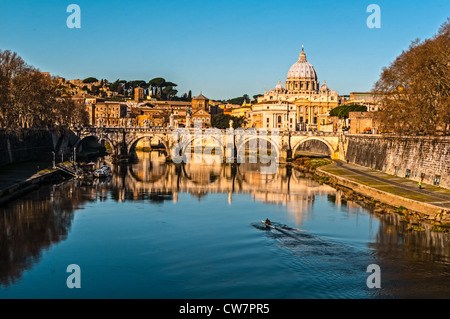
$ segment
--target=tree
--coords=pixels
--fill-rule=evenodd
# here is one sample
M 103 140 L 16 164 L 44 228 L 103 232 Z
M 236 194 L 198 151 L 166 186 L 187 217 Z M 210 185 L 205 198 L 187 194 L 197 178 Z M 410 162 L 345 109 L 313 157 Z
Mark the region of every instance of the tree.
M 419 134 L 426 135 L 443 134 L 450 135 L 450 17 L 441 27 L 437 34 L 430 39 L 424 41 L 416 40 L 412 42 L 407 51 L 403 51 L 392 64 L 384 68 L 379 79 L 375 84 L 374 90 L 381 94 L 381 107 L 375 117 L 380 123 L 380 129 L 400 134 Z
M 241 97 L 238 97 L 227 100 L 227 102 L 231 104 L 236 104 L 241 105 L 245 102 L 243 101 L 250 101 L 249 95 L 245 94 Z
M 232 116 L 228 114 L 219 114 L 212 116 L 211 123 L 212 127 L 223 129 L 229 128 L 229 124 L 230 120 L 233 120 L 233 128 L 237 129 L 238 128 L 242 127 L 243 124 L 246 124 L 247 120 L 244 116 L 238 117 Z
M 91 83 L 98 82 L 98 79 L 94 77 L 89 77 L 85 79 L 84 78 L 83 83 Z
M 253 95 L 253 99 L 255 100 L 259 99 L 257 98 L 263 96 L 263 94 L 256 94 L 258 95 Z
M 74 105 L 73 101 L 67 93 L 65 87 L 54 77 L 49 76 L 35 68 L 26 64 L 17 54 L 10 51 L 0 51 L 0 126 L 11 129 L 17 128 L 46 127 L 64 127 L 76 123 L 84 123 L 87 118 L 87 112 L 84 105 L 78 106 Z
M 109 89 L 114 92 L 118 92 L 119 90 L 120 83 L 118 78 L 116 81 L 111 84 L 110 85 Z
M 168 87 L 164 87 L 163 92 L 163 93 L 167 100 L 171 100 L 171 96 L 172 97 L 176 95 L 178 91 L 171 86 L 166 86 Z
M 342 105 L 335 108 L 331 110 L 329 115 L 332 116 L 336 116 L 340 119 L 345 119 L 349 117 L 349 112 L 365 112 L 367 111 L 367 107 L 363 105 L 355 104 L 349 104 L 345 105 Z
M 149 86 L 153 89 L 151 90 L 155 89 L 152 95 L 156 95 L 157 94 L 161 95 L 162 93 L 162 89 L 163 85 L 166 81 L 165 79 L 161 77 L 156 77 L 158 78 L 154 78 L 148 82 Z

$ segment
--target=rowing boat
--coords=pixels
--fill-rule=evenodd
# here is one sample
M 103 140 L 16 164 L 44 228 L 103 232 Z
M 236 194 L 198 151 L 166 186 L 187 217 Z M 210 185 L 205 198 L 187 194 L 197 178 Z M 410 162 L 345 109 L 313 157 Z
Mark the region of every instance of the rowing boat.
M 264 221 L 262 221 L 260 222 L 266 226 L 266 227 L 271 228 L 275 228 L 275 226 L 268 224 Z

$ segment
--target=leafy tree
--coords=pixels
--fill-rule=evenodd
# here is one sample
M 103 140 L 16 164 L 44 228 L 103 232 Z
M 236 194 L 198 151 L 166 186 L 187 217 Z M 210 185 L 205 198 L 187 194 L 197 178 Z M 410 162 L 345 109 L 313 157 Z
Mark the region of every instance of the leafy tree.
M 329 115 L 332 116 L 336 116 L 341 119 L 345 119 L 349 117 L 349 112 L 363 112 L 367 111 L 367 107 L 363 105 L 355 104 L 349 104 L 345 105 L 342 105 L 335 108 L 331 110 Z
M 233 128 L 238 128 L 242 127 L 243 124 L 246 124 L 247 120 L 244 116 L 238 117 L 232 116 L 228 114 L 219 114 L 212 116 L 211 123 L 212 127 L 223 129 L 229 128 L 229 121 L 233 119 Z
M 116 80 L 116 81 L 111 84 L 110 85 L 109 89 L 114 92 L 118 92 L 120 84 L 119 79 Z
M 161 77 L 156 77 L 158 78 L 154 78 L 148 82 L 149 86 L 151 86 L 152 89 L 156 89 L 153 91 L 153 95 L 159 94 L 160 96 L 162 93 L 163 84 L 167 82 L 166 81 L 165 79 Z
M 91 90 L 90 90 L 92 94 L 97 95 L 101 92 L 100 91 L 101 86 L 98 86 L 92 85 Z
M 241 97 L 238 97 L 227 100 L 227 102 L 231 104 L 236 104 L 241 105 L 245 102 L 243 101 L 250 101 L 249 95 L 245 94 Z
M 133 89 L 137 87 L 141 87 L 145 89 L 146 88 L 149 86 L 147 82 L 142 80 L 133 80 L 128 82 L 129 88 L 131 88 Z
M 172 99 L 170 98 L 176 95 L 178 91 L 171 86 L 166 86 L 168 87 L 164 87 L 163 92 L 163 93 L 169 101 L 170 100 Z
M 83 83 L 89 83 L 98 82 L 98 79 L 94 77 L 89 77 L 85 79 L 84 78 Z

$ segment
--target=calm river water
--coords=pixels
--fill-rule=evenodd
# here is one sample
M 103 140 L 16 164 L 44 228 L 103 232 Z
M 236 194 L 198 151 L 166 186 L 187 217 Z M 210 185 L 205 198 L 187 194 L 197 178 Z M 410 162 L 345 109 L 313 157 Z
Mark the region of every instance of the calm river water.
M 448 298 L 450 291 L 450 249 L 448 235 L 440 233 L 407 231 L 407 226 L 395 216 L 377 216 L 354 203 L 342 200 L 339 192 L 329 186 L 321 185 L 293 170 L 281 166 L 275 175 L 262 175 L 257 164 L 225 165 L 193 165 L 178 166 L 167 164 L 158 153 L 139 153 L 139 162 L 126 166 L 113 166 L 114 175 L 109 180 L 97 181 L 90 185 L 75 181 L 42 188 L 0 209 L 0 298 L 311 298 Z M 67 267 L 70 263 L 80 266 L 81 289 L 67 287 Z M 381 288 L 368 288 L 366 281 L 371 274 L 366 269 L 372 263 L 380 266 Z M 267 218 L 276 224 L 276 229 L 266 229 L 260 221 Z

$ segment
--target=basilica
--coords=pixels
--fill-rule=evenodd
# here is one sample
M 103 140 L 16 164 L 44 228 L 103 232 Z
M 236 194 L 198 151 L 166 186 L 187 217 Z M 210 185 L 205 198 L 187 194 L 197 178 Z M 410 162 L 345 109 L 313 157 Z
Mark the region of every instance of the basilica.
M 333 131 L 333 125 L 329 119 L 329 111 L 341 104 L 342 100 L 337 91 L 330 90 L 325 81 L 321 86 L 314 66 L 307 61 L 303 46 L 297 62 L 296 61 L 291 67 L 288 72 L 284 88 L 280 80 L 275 88 L 265 92 L 262 96 L 258 97 L 257 103 L 253 105 L 251 115 L 251 126 L 257 128 L 276 128 L 294 130 L 310 130 Z

